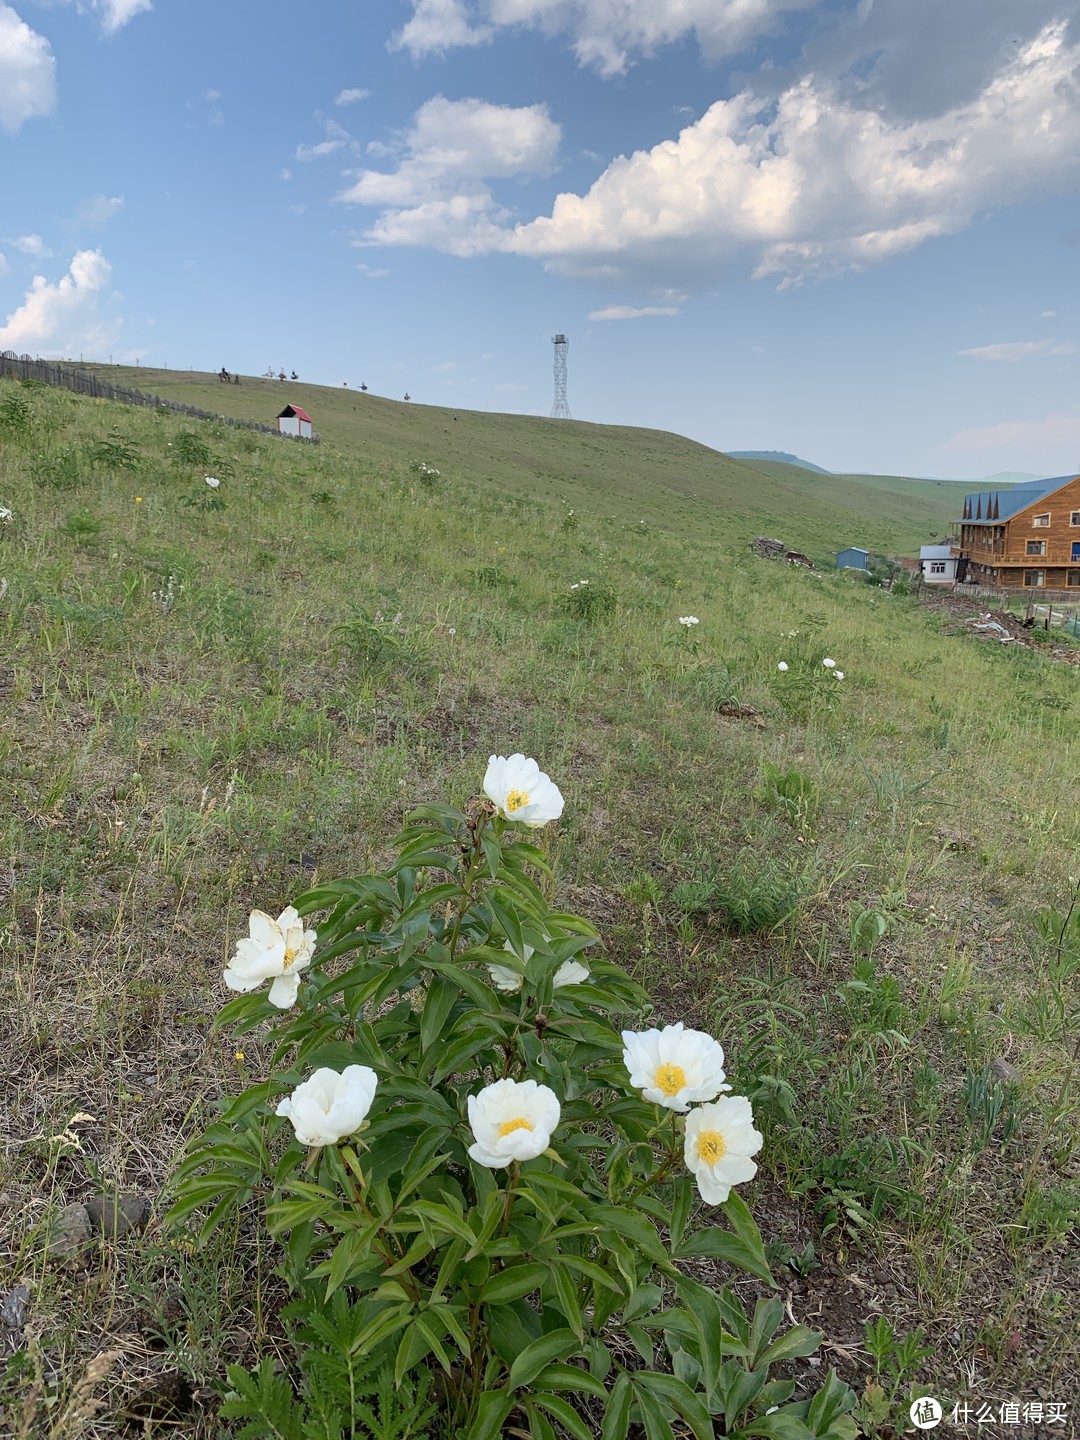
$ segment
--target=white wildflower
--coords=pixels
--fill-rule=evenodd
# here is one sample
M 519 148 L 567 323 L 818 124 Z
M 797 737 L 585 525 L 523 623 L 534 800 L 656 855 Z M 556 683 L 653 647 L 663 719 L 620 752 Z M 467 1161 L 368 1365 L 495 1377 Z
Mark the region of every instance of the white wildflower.
M 644 1032 L 622 1032 L 623 1057 L 632 1085 L 642 1090 L 646 1100 L 684 1114 L 692 1103 L 711 1100 L 731 1086 L 725 1085 L 724 1053 L 720 1044 L 706 1033 L 684 1027 L 681 1022 L 661 1029 L 652 1028 Z
M 688 1115 L 685 1128 L 684 1161 L 694 1175 L 702 1200 L 715 1206 L 726 1201 L 733 1186 L 751 1180 L 758 1169 L 751 1157 L 762 1147 L 763 1137 L 754 1127 L 750 1102 L 743 1096 L 724 1096 L 713 1103 L 704 1104 Z
M 291 1120 L 299 1143 L 311 1146 L 331 1145 L 360 1128 L 370 1109 L 378 1083 L 376 1073 L 368 1067 L 354 1064 L 348 1066 L 340 1073 L 328 1067 L 321 1067 L 278 1103 L 275 1113 Z
M 484 793 L 495 805 L 498 813 L 507 820 L 536 829 L 561 816 L 564 805 L 563 797 L 548 775 L 540 770 L 537 761 L 518 752 L 508 757 L 494 755 L 490 756 L 483 786 Z
M 532 1080 L 520 1082 L 507 1078 L 494 1083 L 468 1098 L 469 1123 L 476 1141 L 469 1149 L 469 1156 L 478 1163 L 492 1169 L 504 1168 L 514 1162 L 528 1160 L 543 1154 L 550 1144 L 551 1135 L 559 1122 L 561 1111 L 559 1100 L 551 1089 Z
M 299 985 L 300 973 L 310 965 L 316 942 L 316 931 L 305 929 L 296 908 L 289 906 L 275 919 L 260 910 L 252 910 L 249 919 L 249 936 L 238 941 L 235 954 L 224 971 L 224 981 L 229 988 L 244 993 L 254 990 L 267 979 L 273 980 L 268 997 L 271 1003 L 282 1010 L 295 1004 Z

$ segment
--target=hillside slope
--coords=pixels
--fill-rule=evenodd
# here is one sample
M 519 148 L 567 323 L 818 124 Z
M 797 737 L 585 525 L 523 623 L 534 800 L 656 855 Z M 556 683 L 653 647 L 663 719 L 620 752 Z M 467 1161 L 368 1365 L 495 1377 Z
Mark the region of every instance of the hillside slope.
M 934 483 L 901 482 L 894 494 L 887 481 L 876 486 L 766 462 L 741 462 L 684 437 L 661 431 L 460 410 L 400 402 L 348 390 L 243 377 L 241 386 L 222 385 L 214 375 L 123 367 L 89 366 L 105 378 L 225 415 L 270 423 L 286 402 L 299 405 L 310 413 L 324 443 L 376 463 L 419 460 L 470 484 L 585 508 L 596 514 L 662 525 L 674 533 L 699 534 L 738 548 L 763 530 L 820 559 L 853 542 L 884 553 L 909 553 L 932 531 L 944 532 L 954 513 L 953 492 Z
M 596 955 L 628 968 L 656 1003 L 628 1025 L 684 1023 L 720 1038 L 730 1079 L 765 1138 L 755 1178 L 738 1192 L 760 1223 L 790 1316 L 826 1334 L 824 1365 L 790 1360 L 800 1395 L 818 1389 L 827 1363 L 855 1387 L 863 1434 L 904 1434 L 915 1394 L 963 1395 L 974 1365 L 993 1373 L 993 1396 L 1068 1395 L 1080 1367 L 1076 1059 L 1080 924 L 1071 908 L 1080 829 L 1073 797 L 1080 726 L 1075 670 L 1031 650 L 949 634 L 949 617 L 844 575 L 764 563 L 699 530 L 647 526 L 601 450 L 587 478 L 556 471 L 558 505 L 500 485 L 491 447 L 530 426 L 449 419 L 454 444 L 469 429 L 490 448 L 475 470 L 462 453 L 439 478 L 409 470 L 414 444 L 384 462 L 329 440 L 319 447 L 3 380 L 0 384 L 0 811 L 0 1035 L 6 1064 L 0 1111 L 0 1284 L 32 1274 L 32 1337 L 51 1387 L 44 1399 L 32 1365 L 0 1367 L 0 1402 L 11 1434 L 61 1436 L 51 1395 L 76 1393 L 105 1338 L 120 1357 L 93 1423 L 93 1440 L 131 1440 L 130 1418 L 152 1379 L 184 1377 L 189 1399 L 174 1433 L 217 1440 L 226 1365 L 289 1352 L 281 1320 L 280 1250 L 251 1209 L 202 1246 L 159 1226 L 179 1153 L 220 1099 L 261 1080 L 286 1088 L 265 1031 L 211 1028 L 226 992 L 221 973 L 254 907 L 276 915 L 313 883 L 385 869 L 391 837 L 415 803 L 475 800 L 491 753 L 535 755 L 566 798 L 559 822 L 533 834 L 553 872 L 544 897 L 597 927 Z M 51 1220 L 108 1186 L 151 1199 L 153 1226 L 70 1271 L 43 1258 Z M 916 1355 L 888 1395 L 862 1326 L 877 1317 Z M 439 414 L 370 402 L 369 427 L 440 424 Z M 553 454 L 596 429 L 535 424 Z M 534 457 L 506 446 L 503 463 L 524 490 Z M 664 485 L 648 514 L 679 517 L 677 491 Z M 722 1251 L 694 1272 L 713 1283 L 731 1275 Z M 694 502 L 722 538 L 728 517 L 718 503 Z M 614 432 L 633 456 L 644 432 Z

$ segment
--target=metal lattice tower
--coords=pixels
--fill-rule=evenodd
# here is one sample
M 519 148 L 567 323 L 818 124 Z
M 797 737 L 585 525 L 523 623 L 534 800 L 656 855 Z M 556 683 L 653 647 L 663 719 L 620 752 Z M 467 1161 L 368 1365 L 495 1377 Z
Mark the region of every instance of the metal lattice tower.
M 569 340 L 565 334 L 556 334 L 552 339 L 554 347 L 554 401 L 550 418 L 567 419 L 572 418 L 567 399 L 567 359 Z

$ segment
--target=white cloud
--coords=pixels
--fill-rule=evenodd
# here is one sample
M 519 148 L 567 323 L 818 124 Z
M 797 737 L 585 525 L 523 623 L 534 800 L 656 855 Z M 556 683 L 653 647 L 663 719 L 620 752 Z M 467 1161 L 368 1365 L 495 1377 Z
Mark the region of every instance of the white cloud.
M 376 279 L 388 277 L 392 272 L 388 269 L 383 267 L 372 267 L 362 263 L 356 266 L 358 271 L 368 279 Z
M 413 0 L 414 16 L 394 37 L 390 44 L 389 49 L 407 49 L 415 58 L 430 53 L 441 53 L 450 48 L 486 43 L 494 33 L 489 25 L 473 27 L 463 0 Z
M 100 193 L 79 202 L 76 217 L 79 224 L 84 227 L 98 227 L 103 225 L 123 208 L 125 202 L 122 196 L 110 196 Z
M 748 90 L 716 103 L 674 139 L 614 160 L 585 194 L 558 194 L 550 214 L 511 227 L 486 186 L 462 181 L 514 172 L 513 162 L 484 164 L 467 144 L 461 164 L 440 122 L 466 105 L 477 107 L 489 145 L 510 148 L 499 116 L 517 116 L 533 145 L 517 144 L 517 169 L 541 171 L 553 161 L 558 129 L 539 106 L 515 112 L 473 102 L 432 101 L 419 112 L 408 154 L 393 174 L 365 171 L 344 198 L 387 210 L 364 237 L 370 243 L 430 246 L 463 256 L 497 250 L 533 257 L 564 273 L 608 279 L 631 277 L 699 285 L 739 254 L 750 256 L 756 277 L 776 276 L 782 287 L 887 261 L 936 237 L 959 232 L 981 211 L 1060 187 L 1076 176 L 1080 159 L 1080 46 L 1068 44 L 1065 24 L 1059 21 L 1011 53 L 1011 57 L 973 100 L 932 117 L 901 122 L 841 96 L 834 83 L 807 75 L 774 99 L 762 99 Z
M 326 139 L 311 146 L 299 144 L 296 151 L 296 158 L 304 162 L 325 157 L 347 147 L 356 151 L 356 143 L 345 128 L 332 118 L 319 117 L 323 123 Z
M 597 321 L 635 319 L 645 317 L 656 317 L 675 316 L 682 312 L 675 306 L 654 306 L 636 307 L 625 305 L 615 305 L 589 312 L 587 319 Z
M 486 181 L 526 174 L 547 174 L 554 168 L 561 132 L 543 104 L 524 107 L 499 106 L 476 99 L 450 101 L 438 95 L 421 106 L 397 149 L 401 156 L 395 171 L 361 170 L 339 200 L 384 209 L 384 213 L 357 243 L 436 247 L 463 256 L 504 248 L 510 214 L 496 204 Z
M 489 195 L 480 181 L 523 174 L 548 174 L 554 167 L 561 132 L 544 105 L 517 107 L 495 105 L 478 99 L 450 100 L 439 95 L 427 101 L 415 114 L 412 126 L 403 139 L 403 155 L 395 171 L 363 170 L 340 198 L 351 203 L 396 209 L 453 198 L 462 186 L 466 197 L 474 201 Z
M 348 88 L 340 91 L 333 102 L 338 106 L 347 106 L 367 98 L 370 94 L 369 90 L 361 88 Z
M 92 0 L 92 8 L 101 15 L 106 33 L 114 33 L 125 25 L 138 14 L 150 10 L 152 6 L 152 0 Z
M 46 350 L 50 353 L 65 353 L 80 349 L 92 349 L 101 344 L 107 332 L 97 319 L 96 306 L 98 293 L 110 282 L 111 266 L 99 250 L 80 250 L 74 255 L 68 272 L 55 284 L 40 275 L 35 276 L 23 302 L 0 328 L 0 348 L 26 352 Z
M 437 364 L 431 367 L 431 373 L 436 374 L 447 374 L 455 371 L 458 367 L 458 362 L 446 361 Z
M 549 36 L 567 36 L 580 63 L 593 66 L 605 75 L 623 74 L 638 56 L 652 54 L 657 48 L 693 35 L 707 60 L 734 53 L 756 37 L 774 28 L 782 12 L 810 8 L 817 0 L 617 0 L 481 0 L 470 7 L 462 0 L 412 0 L 415 15 L 395 39 L 395 47 L 406 48 L 415 56 L 460 45 L 475 45 L 491 38 L 493 27 L 519 26 L 539 30 Z
M 10 267 L 6 257 L 1 251 L 0 254 L 0 276 L 1 276 L 7 273 Z
M 296 151 L 296 159 L 303 161 L 309 161 L 327 156 L 343 148 L 345 141 L 338 139 L 333 139 L 320 142 L 312 146 L 298 145 Z
M 36 234 L 30 234 L 9 239 L 4 242 L 24 254 L 36 258 L 47 258 L 52 252 L 46 248 L 41 236 Z
M 287 168 L 283 168 L 280 174 L 281 180 L 288 181 L 293 178 L 291 169 Z
M 1038 341 L 1000 343 L 961 350 L 956 353 L 963 357 L 986 361 L 1001 362 L 1015 362 L 1041 355 L 1070 355 L 1076 353 L 1077 348 L 1072 341 L 1057 342 L 1051 339 L 1045 339 Z
M 55 60 L 47 40 L 29 27 L 9 5 L 0 0 L 0 126 L 14 134 L 27 119 L 52 112 L 56 101 Z
M 1041 314 L 1040 318 L 1047 319 L 1052 319 L 1057 318 L 1057 312 L 1054 310 L 1044 310 Z

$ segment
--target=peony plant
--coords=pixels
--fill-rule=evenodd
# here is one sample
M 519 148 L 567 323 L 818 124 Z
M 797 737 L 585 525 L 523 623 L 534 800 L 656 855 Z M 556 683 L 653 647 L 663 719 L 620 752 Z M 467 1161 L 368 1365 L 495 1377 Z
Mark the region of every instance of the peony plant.
M 556 908 L 542 829 L 562 814 L 563 796 L 534 759 L 492 756 L 479 799 L 465 810 L 430 804 L 412 814 L 387 870 L 317 885 L 274 919 L 256 910 L 224 978 L 239 994 L 223 1007 L 220 1024 L 269 1033 L 269 1066 L 190 1146 L 179 1167 L 170 1219 L 202 1242 L 240 1209 L 259 1217 L 274 1242 L 301 1321 L 291 1387 L 266 1361 L 254 1375 L 231 1366 L 223 1415 L 250 1420 L 252 1433 L 355 1433 L 373 1395 L 399 1397 L 402 1417 L 433 1406 L 427 1434 L 447 1440 L 494 1440 L 502 1434 L 625 1440 L 634 1425 L 651 1437 L 761 1436 L 778 1440 L 852 1440 L 854 1394 L 831 1372 L 812 1395 L 769 1373 L 773 1365 L 813 1353 L 821 1338 L 798 1324 L 787 1330 L 755 1219 L 734 1188 L 753 1177 L 762 1142 L 748 1100 L 730 1093 L 720 1041 L 681 1023 L 639 1029 L 651 1010 L 648 995 L 599 952 L 580 959 L 600 938 L 589 922 Z M 694 1273 L 701 1261 L 753 1279 L 764 1293 L 750 1318 L 731 1288 L 706 1286 Z M 311 1379 L 346 1374 L 337 1395 Z M 310 1346 L 338 1347 L 318 1365 Z

